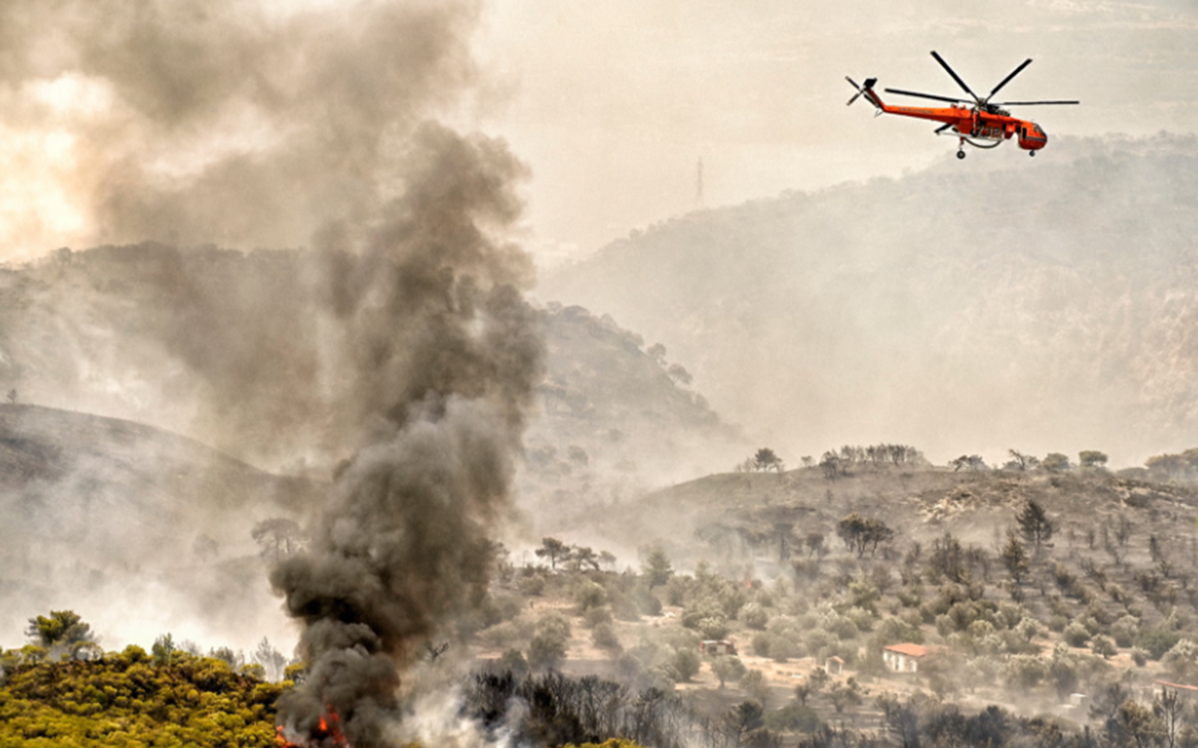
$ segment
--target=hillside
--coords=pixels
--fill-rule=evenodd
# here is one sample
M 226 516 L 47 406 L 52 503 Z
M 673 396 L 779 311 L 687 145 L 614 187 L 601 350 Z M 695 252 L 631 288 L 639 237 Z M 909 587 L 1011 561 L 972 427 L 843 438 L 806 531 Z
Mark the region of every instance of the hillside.
M 76 252 L 65 250 L 37 265 L 0 269 L 0 388 L 16 390 L 19 400 L 139 421 L 184 434 L 260 467 L 324 479 L 362 434 L 373 413 L 361 393 L 376 390 L 378 373 L 363 358 L 371 356 L 346 330 L 344 323 L 312 300 L 332 291 L 319 285 L 323 263 L 337 263 L 336 257 L 289 251 L 238 251 L 147 244 Z M 665 473 L 693 476 L 709 472 L 712 466 L 697 456 L 715 451 L 724 465 L 744 448 L 700 397 L 685 386 L 690 376 L 633 333 L 582 308 L 553 305 L 538 312 L 547 354 L 545 378 L 530 440 L 552 443 L 563 452 L 572 444 L 650 479 Z M 691 460 L 681 469 L 678 462 L 685 450 Z
M 640 548 L 639 565 L 619 550 L 614 571 L 587 570 L 585 547 L 559 557 L 554 565 L 516 567 L 494 589 L 493 624 L 478 633 L 485 657 L 520 663 L 519 646 L 533 666 L 546 658 L 539 641 L 560 628 L 565 672 L 593 672 L 677 691 L 708 713 L 726 711 L 747 697 L 764 705 L 769 730 L 810 732 L 820 720 L 870 730 L 898 731 L 890 699 L 907 702 L 909 727 L 933 732 L 944 713 L 986 714 L 991 704 L 1078 737 L 1086 724 L 1121 746 L 1126 715 L 1142 708 L 1144 725 L 1158 725 L 1160 682 L 1190 684 L 1198 677 L 1196 555 L 1192 528 L 1198 516 L 1198 486 L 1115 475 L 1102 469 L 1051 471 L 1044 468 L 955 471 L 930 466 L 857 463 L 836 474 L 813 467 L 783 473 L 714 475 L 659 491 L 594 517 L 594 549 Z M 896 672 L 882 648 L 900 643 L 924 659 L 915 671 Z M 850 546 L 854 516 L 888 530 L 875 544 Z M 725 657 L 691 654 L 701 639 L 731 639 L 739 664 Z M 834 654 L 844 663 L 826 678 L 821 667 Z M 1035 506 L 1044 522 L 1019 519 Z M 1187 710 L 1180 720 L 1192 726 L 1195 714 Z
M 572 522 L 573 510 L 586 511 L 620 497 L 631 499 L 664 482 L 702 475 L 733 462 L 750 448 L 738 430 L 722 422 L 702 396 L 686 388 L 690 375 L 678 364 L 668 363 L 664 347 L 648 345 L 636 334 L 618 326 L 610 317 L 598 318 L 582 308 L 552 305 L 541 314 L 546 344 L 547 377 L 539 389 L 540 407 L 525 437 L 526 462 L 520 487 L 526 504 L 535 507 L 540 531 L 554 532 Z
M 937 463 L 965 449 L 992 457 L 1011 448 L 1041 452 L 1103 448 L 1118 465 L 1137 464 L 1156 452 L 1184 448 L 1198 430 L 1198 324 L 1198 246 L 1198 144 L 1191 138 L 1160 136 L 1150 140 L 1063 140 L 1040 160 L 951 159 L 920 173 L 692 213 L 633 234 L 542 280 L 541 297 L 585 306 L 666 345 L 686 366 L 723 416 L 769 438 L 790 463 L 827 445 L 878 439 L 920 444 Z
M 103 631 L 119 631 L 120 641 L 141 640 L 176 626 L 176 633 L 219 643 L 227 631 L 254 642 L 261 634 L 287 640 L 251 530 L 262 520 L 277 516 L 299 519 L 350 446 L 372 420 L 355 409 L 354 384 L 369 385 L 367 375 L 329 383 L 353 364 L 332 359 L 322 337 L 332 323 L 304 306 L 310 257 L 290 252 L 235 252 L 204 248 L 186 251 L 153 244 L 61 253 L 39 265 L 0 269 L 0 390 L 13 396 L 0 410 L 0 570 L 6 603 L 0 621 L 0 641 L 17 641 L 26 617 L 47 608 L 78 608 Z M 529 430 L 520 486 L 533 539 L 563 505 L 585 505 L 631 495 L 660 480 L 704 474 L 746 451 L 741 439 L 686 385 L 687 372 L 630 331 L 577 307 L 552 306 L 537 313 L 546 348 L 546 373 Z M 142 620 L 117 622 L 115 601 L 141 611 Z
M 926 547 L 946 532 L 994 552 L 1015 527 L 1015 513 L 1029 501 L 1037 501 L 1055 517 L 1060 528 L 1055 542 L 1061 555 L 1099 548 L 1098 539 L 1129 522 L 1139 543 L 1133 561 L 1145 562 L 1148 536 L 1185 554 L 1193 543 L 1191 528 L 1198 517 L 1198 489 L 1191 483 L 1178 484 L 1122 477 L 1103 470 L 1075 470 L 1062 473 L 1008 470 L 960 471 L 926 465 L 900 466 L 861 464 L 845 475 L 830 478 L 816 466 L 782 473 L 724 473 L 653 491 L 639 500 L 621 505 L 596 523 L 610 541 L 626 547 L 660 546 L 687 568 L 701 558 L 731 568 L 741 568 L 770 577 L 788 571 L 788 559 L 809 555 L 802 545 L 809 532 L 821 533 L 830 547 L 842 545 L 836 534 L 837 522 L 851 512 L 883 519 L 896 533 L 895 546 L 919 543 Z
M 76 608 L 86 613 L 109 644 L 152 637 L 175 626 L 180 635 L 249 644 L 264 634 L 280 637 L 282 619 L 265 583 L 265 568 L 250 532 L 258 522 L 276 516 L 302 517 L 322 489 L 308 480 L 271 475 L 186 438 L 142 424 L 28 405 L 0 405 L 0 564 L 0 585 L 5 603 L 0 611 L 0 641 L 18 643 L 28 617 L 50 608 Z

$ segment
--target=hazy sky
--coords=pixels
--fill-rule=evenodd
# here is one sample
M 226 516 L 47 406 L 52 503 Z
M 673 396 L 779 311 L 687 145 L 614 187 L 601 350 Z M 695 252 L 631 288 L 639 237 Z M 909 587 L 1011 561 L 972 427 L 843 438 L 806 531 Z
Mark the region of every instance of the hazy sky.
M 479 50 L 490 69 L 510 85 L 511 99 L 486 127 L 505 136 L 533 168 L 530 218 L 541 253 L 563 243 L 587 252 L 638 227 L 695 207 L 697 159 L 703 158 L 705 204 L 715 206 L 921 167 L 955 146 L 954 140 L 932 136 L 933 124 L 891 117 L 875 118 L 867 102 L 844 107 L 853 91 L 843 78 L 879 77 L 879 84 L 949 96 L 962 93 L 928 53 L 935 48 L 983 96 L 1027 57 L 1035 62 L 1001 91 L 1008 100 L 1081 99 L 1082 107 L 1025 107 L 1013 113 L 1039 121 L 1051 136 L 1198 130 L 1198 4 L 1190 0 L 1133 3 L 1098 0 L 1026 0 L 1014 2 L 759 0 L 749 3 L 722 0 L 570 2 L 559 0 L 501 0 L 488 7 Z
M 844 107 L 852 91 L 843 77 L 879 77 L 880 84 L 953 96 L 960 91 L 927 53 L 937 49 L 977 91 L 986 92 L 1026 57 L 1036 61 L 1002 92 L 1011 99 L 1078 98 L 1084 106 L 1025 108 L 1014 113 L 1038 120 L 1051 136 L 1198 130 L 1198 2 L 1183 0 L 1134 3 L 1102 0 L 1028 0 L 987 4 L 924 0 L 848 1 L 614 0 L 598 3 L 563 0 L 492 0 L 484 3 L 473 47 L 485 74 L 460 123 L 505 138 L 531 167 L 526 242 L 549 265 L 563 252 L 586 253 L 638 227 L 696 207 L 697 162 L 704 161 L 704 204 L 715 206 L 921 167 L 955 147 L 952 139 L 933 137 L 931 124 L 890 117 L 875 119 L 867 102 Z M 108 130 L 86 127 L 109 102 L 102 87 L 59 79 L 0 87 L 0 261 L 25 259 L 63 245 L 84 248 L 101 234 L 79 198 L 87 167 L 73 156 L 83 139 Z M 324 0 L 264 0 L 282 15 Z M 39 116 L 15 121 L 11 113 L 33 98 L 41 105 Z M 359 6 L 340 4 L 346 14 Z

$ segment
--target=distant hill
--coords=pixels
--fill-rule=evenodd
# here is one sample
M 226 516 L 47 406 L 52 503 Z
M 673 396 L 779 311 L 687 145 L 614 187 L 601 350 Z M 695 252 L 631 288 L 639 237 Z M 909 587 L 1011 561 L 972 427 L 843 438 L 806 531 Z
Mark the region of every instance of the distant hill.
M 296 251 L 239 251 L 148 244 L 74 252 L 64 250 L 37 265 L 0 269 L 0 391 L 17 390 L 18 400 L 140 421 L 182 433 L 256 465 L 282 472 L 326 476 L 352 445 L 362 424 L 336 394 L 347 365 L 335 359 L 336 349 L 324 343 L 336 322 L 304 305 L 318 287 L 312 279 L 330 259 Z M 699 465 L 692 447 L 687 477 L 717 469 L 740 454 L 723 448 L 730 434 L 702 398 L 684 386 L 690 375 L 612 320 L 579 308 L 550 307 L 540 313 L 549 356 L 536 437 L 565 452 L 569 443 L 626 462 L 607 446 L 622 440 L 639 467 L 678 474 L 679 444 L 713 446 L 722 456 L 718 465 Z M 356 372 L 368 384 L 371 373 Z
M 840 444 L 880 440 L 919 444 L 937 463 L 966 451 L 994 458 L 1013 448 L 1036 453 L 1103 449 L 1121 466 L 1198 443 L 1198 179 L 1198 141 L 1161 135 L 1151 139 L 1064 140 L 1037 160 L 947 159 L 924 172 L 693 213 L 638 232 L 542 280 L 541 297 L 585 306 L 668 346 L 723 417 L 763 434 L 789 463 Z
M 636 334 L 618 326 L 610 317 L 596 317 L 583 308 L 552 305 L 542 313 L 547 351 L 547 378 L 540 388 L 540 408 L 526 435 L 526 468 L 522 492 L 527 499 L 541 499 L 543 520 L 564 503 L 568 508 L 609 500 L 615 496 L 630 496 L 666 481 L 685 479 L 724 469 L 747 455 L 750 447 L 739 430 L 722 422 L 703 397 L 685 387 L 691 377 L 684 367 L 667 361 L 665 347 L 648 345 Z
M 1198 484 L 1162 482 L 1129 478 L 1098 469 L 1054 473 L 1041 469 L 1024 472 L 1009 470 L 958 471 L 930 466 L 863 465 L 852 468 L 847 475 L 829 479 L 817 466 L 779 473 L 727 473 L 712 475 L 654 491 L 644 497 L 610 507 L 609 511 L 576 520 L 589 523 L 600 547 L 614 547 L 627 552 L 650 547 L 663 547 L 679 570 L 688 571 L 701 558 L 728 570 L 751 571 L 765 578 L 790 574 L 792 561 L 810 558 L 811 550 L 804 545 L 808 534 L 819 533 L 830 551 L 845 547 L 837 534 L 837 522 L 853 511 L 882 521 L 895 531 L 894 548 L 905 548 L 918 541 L 925 549 L 947 532 L 996 556 L 1009 531 L 1018 531 L 1015 515 L 1031 499 L 1045 508 L 1058 528 L 1052 541 L 1060 557 L 1074 559 L 1080 553 L 1103 554 L 1104 543 L 1114 543 L 1121 526 L 1130 534 L 1119 545 L 1137 563 L 1151 565 L 1148 538 L 1188 558 L 1194 547 L 1192 527 L 1198 518 Z
M 281 615 L 270 597 L 258 548 L 250 533 L 257 522 L 274 516 L 302 517 L 321 490 L 307 479 L 272 476 L 191 440 L 138 423 L 28 405 L 0 405 L 0 588 L 4 602 L 0 609 L 0 639 L 7 647 L 20 644 L 26 619 L 56 609 L 74 608 L 86 613 L 100 632 L 128 638 L 139 632 L 147 641 L 175 625 L 180 636 L 197 635 L 249 637 L 247 644 L 268 633 L 277 638 Z

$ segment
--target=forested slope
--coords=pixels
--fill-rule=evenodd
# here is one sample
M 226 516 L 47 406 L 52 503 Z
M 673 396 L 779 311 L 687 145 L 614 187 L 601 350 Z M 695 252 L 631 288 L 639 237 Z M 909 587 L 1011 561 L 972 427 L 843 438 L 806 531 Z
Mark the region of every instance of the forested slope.
M 791 462 L 828 444 L 881 440 L 918 444 L 937 462 L 964 450 L 1004 454 L 1008 447 L 1045 451 L 1109 450 L 1115 464 L 1137 464 L 1153 453 L 1185 448 L 1198 428 L 1198 246 L 1198 146 L 1192 138 L 1161 136 L 1144 140 L 1063 141 L 1040 159 L 989 163 L 984 154 L 960 163 L 951 158 L 922 172 L 689 214 L 636 233 L 543 280 L 541 295 L 603 312 L 669 348 L 688 368 L 719 413 L 760 433 L 769 428 L 779 452 Z

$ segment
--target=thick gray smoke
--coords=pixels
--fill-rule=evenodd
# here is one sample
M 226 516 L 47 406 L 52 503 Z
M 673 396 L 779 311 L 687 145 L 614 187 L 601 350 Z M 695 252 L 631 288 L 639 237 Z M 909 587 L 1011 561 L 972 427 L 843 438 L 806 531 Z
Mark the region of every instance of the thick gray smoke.
M 402 187 L 396 177 L 408 134 L 432 112 L 443 112 L 460 100 L 475 71 L 467 51 L 468 33 L 478 13 L 475 1 L 427 2 L 258 3 L 235 0 L 8 0 L 0 4 L 0 96 L 5 103 L 4 122 L 10 126 L 30 125 L 71 134 L 73 200 L 85 203 L 85 221 L 94 227 L 93 240 L 115 243 L 152 240 L 184 245 L 207 243 L 248 248 L 306 245 L 316 229 L 334 220 L 370 221 Z
M 74 202 L 84 205 L 91 241 L 167 243 L 84 272 L 98 289 L 122 298 L 110 308 L 61 309 L 85 328 L 110 327 L 125 347 L 118 360 L 80 344 L 76 376 L 9 376 L 32 401 L 138 419 L 184 433 L 265 468 L 330 467 L 372 439 L 362 431 L 372 417 L 459 375 L 463 342 L 443 316 L 429 316 L 428 297 L 448 293 L 442 268 L 471 268 L 485 280 L 476 294 L 457 288 L 455 303 L 480 304 L 487 283 L 528 285 L 533 263 L 517 249 L 490 242 L 487 235 L 512 224 L 522 203 L 508 185 L 524 171 L 501 144 L 479 137 L 464 137 L 435 122 L 456 114 L 480 87 L 467 46 L 479 12 L 477 1 L 389 0 L 303 5 L 200 0 L 20 0 L 0 3 L 0 93 L 6 124 L 66 132 L 72 139 Z M 87 380 L 137 381 L 147 377 L 163 382 L 167 397 L 121 391 L 86 403 L 63 399 Z M 218 252 L 193 250 L 203 244 L 244 249 L 308 246 L 314 250 L 300 262 L 255 251 L 248 265 L 223 262 Z M 434 348 L 440 364 L 436 374 L 411 364 L 411 351 Z M 34 362 L 44 357 L 17 338 L 7 341 L 15 360 Z M 401 248 L 419 244 L 436 245 L 436 252 L 413 253 Z M 397 325 L 396 318 L 423 315 L 419 323 Z
M 286 561 L 271 575 L 275 587 L 286 594 L 288 611 L 307 624 L 301 643 L 312 669 L 304 687 L 286 699 L 281 717 L 287 729 L 311 736 L 323 715 L 338 714 L 352 745 L 377 744 L 398 684 L 397 670 L 440 624 L 481 601 L 490 568 L 490 534 L 507 507 L 513 464 L 524 424 L 522 414 L 540 377 L 542 353 L 533 313 L 513 285 L 523 264 L 511 247 L 491 242 L 478 219 L 507 189 L 504 170 L 488 170 L 493 155 L 439 128 L 424 135 L 429 165 L 393 209 L 394 219 L 378 229 L 361 252 L 339 254 L 332 303 L 353 335 L 356 370 L 367 373 L 360 384 L 377 420 L 377 442 L 363 449 L 341 473 L 310 553 Z
M 520 448 L 524 410 L 541 375 L 542 348 L 534 313 L 520 294 L 533 279 L 529 257 L 502 238 L 522 209 L 512 184 L 524 171 L 501 142 L 458 133 L 436 122 L 472 78 L 465 33 L 478 12 L 473 2 L 364 2 L 282 14 L 228 0 L 17 1 L 0 3 L 0 86 L 23 107 L 12 116 L 34 118 L 46 112 L 22 93 L 38 82 L 75 88 L 103 100 L 97 112 L 70 124 L 87 138 L 78 145 L 79 175 L 96 223 L 109 241 L 212 242 L 244 248 L 312 244 L 299 266 L 279 262 L 280 277 L 220 278 L 216 254 L 146 246 L 130 253 L 129 273 L 151 283 L 132 303 L 170 311 L 138 320 L 138 332 L 160 342 L 186 371 L 184 394 L 197 396 L 222 445 L 254 437 L 250 454 L 277 453 L 271 444 L 318 432 L 324 454 L 354 454 L 338 475 L 307 553 L 284 561 L 271 576 L 290 613 L 306 625 L 300 644 L 311 666 L 310 680 L 286 699 L 280 719 L 300 740 L 313 741 L 321 715 L 335 709 L 354 746 L 377 745 L 405 663 L 438 626 L 480 601 L 489 574 L 491 533 L 508 508 L 513 460 Z
M 318 737 L 320 719 L 336 713 L 352 745 L 378 745 L 395 698 L 399 670 L 439 626 L 481 601 L 490 574 L 491 536 L 508 506 L 513 464 L 524 425 L 523 412 L 541 375 L 542 350 L 534 315 L 512 283 L 523 275 L 523 257 L 511 247 L 491 241 L 487 230 L 496 200 L 507 206 L 507 171 L 494 152 L 435 128 L 420 136 L 428 162 L 416 172 L 406 196 L 392 207 L 393 219 L 379 228 L 360 251 L 334 254 L 330 302 L 350 333 L 363 404 L 370 403 L 376 443 L 362 449 L 339 477 L 309 553 L 286 561 L 271 575 L 274 586 L 286 595 L 288 611 L 306 624 L 300 645 L 312 668 L 306 683 L 284 701 L 281 720 L 291 735 Z

